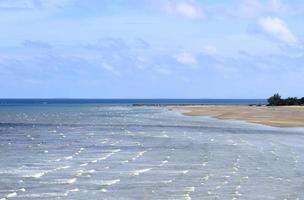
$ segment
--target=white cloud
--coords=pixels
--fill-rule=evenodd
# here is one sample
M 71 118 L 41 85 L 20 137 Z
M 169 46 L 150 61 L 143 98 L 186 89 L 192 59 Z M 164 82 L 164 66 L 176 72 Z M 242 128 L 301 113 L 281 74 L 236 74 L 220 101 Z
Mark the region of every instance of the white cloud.
M 173 72 L 168 69 L 159 67 L 154 70 L 160 74 L 165 75 L 171 75 L 172 73 Z
M 170 1 L 166 4 L 165 8 L 168 13 L 173 14 L 179 15 L 186 18 L 193 19 L 199 19 L 204 18 L 204 13 L 202 8 L 193 1 L 177 1 L 179 2 L 174 1 Z
M 240 12 L 244 15 L 248 17 L 252 17 L 254 16 L 261 11 L 262 7 L 262 6 L 258 0 L 245 0 L 241 2 L 240 7 Z
M 237 6 L 228 7 L 227 11 L 229 15 L 239 17 L 251 18 L 255 18 L 260 16 L 272 14 L 277 14 L 281 15 L 285 13 L 289 14 L 293 11 L 289 9 L 289 3 L 288 1 L 288 5 L 286 1 L 284 3 L 280 0 L 238 0 L 238 2 L 239 2 Z
M 176 60 L 180 63 L 186 65 L 196 65 L 198 63 L 195 57 L 191 54 L 187 52 L 183 52 L 175 56 Z
M 34 9 L 36 6 L 35 1 L 29 0 L 0 0 L 0 9 L 16 10 L 21 9 Z
M 275 12 L 279 12 L 285 9 L 285 7 L 280 0 L 270 0 L 269 3 L 269 10 Z
M 203 49 L 203 53 L 207 55 L 215 55 L 217 52 L 217 48 L 216 47 L 211 45 L 206 45 L 208 46 L 204 46 Z
M 106 63 L 103 63 L 102 65 L 103 69 L 104 69 L 112 73 L 117 76 L 121 76 L 121 73 L 118 71 L 112 66 Z
M 265 33 L 269 36 L 276 39 L 289 45 L 296 45 L 300 42 L 299 41 L 295 35 L 289 30 L 285 23 L 281 19 L 274 17 L 268 17 L 270 16 L 262 18 L 258 21 L 258 24 L 264 33 Z
M 0 9 L 17 10 L 29 10 L 45 8 L 47 9 L 52 8 L 58 8 L 72 3 L 76 1 L 77 0 L 0 0 Z
M 46 42 L 41 41 L 25 40 L 22 44 L 23 46 L 31 48 L 36 48 L 47 49 L 51 49 L 52 47 L 52 45 Z

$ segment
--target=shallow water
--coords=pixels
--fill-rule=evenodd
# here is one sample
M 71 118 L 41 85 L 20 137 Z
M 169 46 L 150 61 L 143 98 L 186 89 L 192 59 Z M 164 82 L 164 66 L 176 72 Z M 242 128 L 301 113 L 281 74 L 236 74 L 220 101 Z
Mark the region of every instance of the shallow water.
M 102 199 L 238 199 L 304 199 L 304 129 L 275 128 L 233 121 L 225 121 L 200 117 L 187 117 L 163 108 L 120 106 L 77 105 L 29 105 L 25 106 L 0 106 L 0 199 Z

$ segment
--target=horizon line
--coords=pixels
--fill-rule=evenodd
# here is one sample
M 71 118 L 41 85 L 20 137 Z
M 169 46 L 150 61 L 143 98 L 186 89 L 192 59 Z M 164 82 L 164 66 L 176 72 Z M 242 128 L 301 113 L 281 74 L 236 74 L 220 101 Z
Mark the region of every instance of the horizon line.
M 75 97 L 68 98 L 62 97 L 63 98 L 59 97 L 60 98 L 55 97 L 39 98 L 25 97 L 9 98 L 11 97 L 5 98 L 7 97 L 3 98 L 1 96 L 0 100 L 265 100 L 268 98 L 85 98 L 79 97 L 81 98 Z

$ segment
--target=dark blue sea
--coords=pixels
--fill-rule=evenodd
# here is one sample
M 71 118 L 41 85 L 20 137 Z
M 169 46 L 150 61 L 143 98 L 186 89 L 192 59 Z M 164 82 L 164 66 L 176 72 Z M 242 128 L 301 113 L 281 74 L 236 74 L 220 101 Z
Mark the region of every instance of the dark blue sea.
M 83 200 L 87 199 L 98 200 L 139 200 L 148 199 L 156 200 L 247 199 L 251 200 L 304 199 L 304 128 L 277 128 L 231 120 L 219 120 L 206 117 L 195 117 L 183 116 L 179 111 L 157 106 L 131 106 L 129 105 L 147 103 L 158 104 L 164 101 L 169 104 L 189 103 L 216 104 L 243 104 L 264 103 L 262 100 L 123 100 L 1 100 L 0 113 L 0 200 Z
M 205 105 L 203 104 L 222 105 L 238 105 L 261 104 L 267 104 L 266 99 L 0 99 L 0 104 L 39 104 L 89 104 L 112 105 L 124 105 L 143 104 L 147 105 L 148 104 L 170 105 L 175 104 L 200 104 Z

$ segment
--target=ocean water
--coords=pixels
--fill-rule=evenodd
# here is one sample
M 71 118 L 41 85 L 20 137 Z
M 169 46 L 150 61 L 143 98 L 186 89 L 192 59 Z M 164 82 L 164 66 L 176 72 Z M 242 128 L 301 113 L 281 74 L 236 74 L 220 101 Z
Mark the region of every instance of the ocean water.
M 178 199 L 182 200 L 199 199 L 253 199 L 273 200 L 282 199 L 304 199 L 304 129 L 276 128 L 234 121 L 217 120 L 206 117 L 187 117 L 165 107 L 135 107 L 123 105 L 73 104 L 54 104 L 50 105 L 24 104 L 0 106 L 0 200 L 69 199 L 73 200 L 88 199 L 141 199 L 169 200 Z
M 85 105 L 89 104 L 110 105 L 121 105 L 144 104 L 159 104 L 163 105 L 182 104 L 210 104 L 214 105 L 218 104 L 223 105 L 228 105 L 235 104 L 239 105 L 258 104 L 266 104 L 268 100 L 264 99 L 0 99 L 0 105 L 20 105 L 43 104 L 80 104 Z

